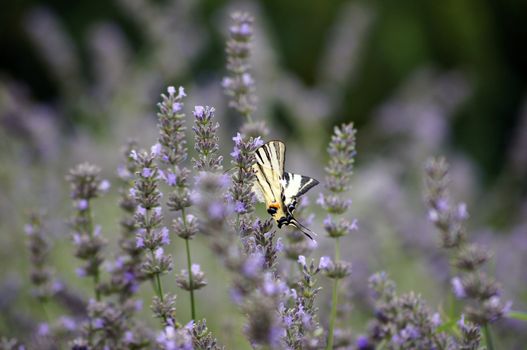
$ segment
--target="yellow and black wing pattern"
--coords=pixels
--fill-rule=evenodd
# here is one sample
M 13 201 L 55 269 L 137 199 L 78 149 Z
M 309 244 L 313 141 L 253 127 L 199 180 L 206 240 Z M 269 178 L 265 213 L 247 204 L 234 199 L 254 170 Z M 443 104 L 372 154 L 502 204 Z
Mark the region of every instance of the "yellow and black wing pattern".
M 298 198 L 320 182 L 309 177 L 284 171 L 285 155 L 286 148 L 284 143 L 280 141 L 274 140 L 268 142 L 257 149 L 255 153 L 256 162 L 254 166 L 256 177 L 254 188 L 257 198 L 264 202 L 268 212 L 276 221 L 280 229 L 284 225 L 290 225 L 298 228 L 311 239 L 314 233 L 298 222 L 292 215 L 296 207 Z

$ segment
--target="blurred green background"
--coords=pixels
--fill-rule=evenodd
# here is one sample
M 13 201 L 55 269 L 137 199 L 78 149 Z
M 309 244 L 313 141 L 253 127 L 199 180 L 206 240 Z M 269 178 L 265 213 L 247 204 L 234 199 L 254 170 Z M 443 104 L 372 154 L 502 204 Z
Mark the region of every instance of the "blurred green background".
M 491 268 L 519 309 L 526 305 L 525 266 L 527 255 L 527 104 L 527 2 L 522 0 L 368 1 L 286 1 L 274 0 L 247 2 L 175 0 L 55 1 L 10 0 L 0 3 L 0 256 L 3 300 L 0 334 L 26 336 L 33 322 L 43 319 L 30 295 L 27 278 L 28 264 L 22 227 L 30 210 L 45 207 L 49 217 L 49 229 L 56 241 L 52 260 L 60 276 L 82 294 L 90 295 L 91 282 L 76 278 L 66 222 L 71 210 L 64 174 L 79 161 L 90 161 L 102 166 L 102 176 L 115 181 L 115 170 L 122 157 L 120 147 L 130 138 L 136 138 L 145 148 L 156 141 L 156 104 L 168 85 L 184 85 L 188 93 L 187 116 L 195 104 L 215 105 L 220 126 L 222 153 L 228 158 L 231 138 L 241 123 L 240 117 L 229 108 L 219 85 L 226 73 L 224 52 L 229 13 L 237 9 L 249 11 L 255 18 L 254 73 L 259 101 L 255 119 L 268 121 L 270 137 L 288 140 L 288 167 L 322 180 L 325 149 L 334 124 L 353 120 L 359 131 L 357 167 L 353 182 L 353 215 L 359 218 L 361 230 L 356 237 L 346 237 L 343 256 L 353 261 L 354 271 L 348 295 L 354 303 L 351 323 L 356 335 L 363 331 L 371 310 L 365 301 L 367 274 L 386 268 L 403 291 L 415 290 L 440 309 L 447 305 L 448 265 L 438 249 L 436 233 L 427 222 L 422 197 L 422 167 L 425 157 L 445 153 L 453 163 L 452 175 L 455 198 L 468 203 L 473 237 L 494 249 L 496 261 Z M 198 238 L 193 244 L 194 260 L 202 264 L 212 287 L 198 292 L 199 310 L 214 310 L 216 316 L 207 315 L 212 328 L 229 348 L 248 348 L 241 335 L 241 317 L 228 301 L 228 275 L 210 255 L 206 242 Z M 114 248 L 118 227 L 117 191 L 113 192 L 95 208 L 95 217 Z M 504 349 L 522 342 L 522 327 L 506 324 L 498 329 Z M 178 307 L 183 319 L 188 318 L 187 294 L 178 290 Z M 316 257 L 332 252 L 331 242 L 323 236 Z M 322 233 L 323 214 L 315 209 L 314 229 Z M 176 267 L 183 265 L 181 242 L 175 241 Z M 327 311 L 329 300 L 325 289 L 319 298 L 322 315 Z M 146 306 L 151 295 L 147 287 L 142 289 Z M 147 306 L 142 315 L 151 323 L 149 311 Z M 222 315 L 238 315 L 227 323 Z M 312 204 L 321 189 L 312 190 Z M 170 275 L 164 281 L 174 288 Z M 61 308 L 51 311 L 59 316 Z
M 474 157 L 484 170 L 485 178 L 491 181 L 503 166 L 504 156 L 512 132 L 518 123 L 518 117 L 525 94 L 527 75 L 527 29 L 525 25 L 527 2 L 520 0 L 487 1 L 477 0 L 455 1 L 428 1 L 400 0 L 391 2 L 383 1 L 363 1 L 373 13 L 374 19 L 363 45 L 360 60 L 353 78 L 344 83 L 345 99 L 332 116 L 333 120 L 354 120 L 359 126 L 367 121 L 374 107 L 389 95 L 413 70 L 423 65 L 431 65 L 443 69 L 461 69 L 467 76 L 474 93 L 457 113 L 452 144 Z M 132 44 L 134 55 L 140 55 L 149 48 L 140 27 L 130 19 L 113 1 L 42 1 L 18 0 L 2 2 L 0 16 L 1 74 L 26 83 L 32 94 L 38 101 L 53 102 L 60 98 L 59 88 L 27 37 L 23 24 L 29 10 L 35 6 L 47 6 L 58 16 L 80 52 L 82 75 L 90 79 L 90 63 L 86 53 L 86 32 L 98 21 L 111 21 L 119 24 Z M 288 1 L 270 0 L 257 2 L 266 23 L 281 66 L 309 86 L 317 84 L 317 71 L 331 27 L 346 1 Z M 181 83 L 210 71 L 222 71 L 224 65 L 223 38 L 214 22 L 218 12 L 225 7 L 227 1 L 199 1 L 192 19 L 211 36 L 207 47 L 192 64 Z M 64 123 L 83 123 L 73 115 L 65 115 Z

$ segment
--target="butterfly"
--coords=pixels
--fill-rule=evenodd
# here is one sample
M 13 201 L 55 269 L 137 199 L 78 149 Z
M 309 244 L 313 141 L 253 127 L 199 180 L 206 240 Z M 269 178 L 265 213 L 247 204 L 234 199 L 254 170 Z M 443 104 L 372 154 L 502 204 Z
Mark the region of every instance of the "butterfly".
M 286 148 L 284 143 L 280 141 L 274 140 L 266 143 L 258 148 L 255 152 L 256 163 L 253 166 L 256 175 L 256 179 L 253 189 L 258 199 L 266 204 L 267 211 L 276 221 L 279 228 L 285 225 L 290 225 L 297 228 L 312 240 L 313 232 L 301 224 L 293 217 L 293 213 L 298 203 L 298 198 L 320 182 L 309 177 L 284 171 L 285 155 Z

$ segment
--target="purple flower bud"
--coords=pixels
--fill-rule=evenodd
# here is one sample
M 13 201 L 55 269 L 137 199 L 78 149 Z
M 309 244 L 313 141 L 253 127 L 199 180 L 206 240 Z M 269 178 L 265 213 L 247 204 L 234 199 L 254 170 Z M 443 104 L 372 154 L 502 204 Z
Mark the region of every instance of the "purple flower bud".
M 88 200 L 84 199 L 79 199 L 77 203 L 77 209 L 81 211 L 87 210 L 89 206 L 89 204 Z
M 106 180 L 102 180 L 99 185 L 99 190 L 104 193 L 108 192 L 109 188 L 110 190 L 111 185 L 109 181 L 105 179 Z
M 197 274 L 201 273 L 200 265 L 198 264 L 192 264 L 191 269 L 191 271 L 193 275 L 197 275 Z
M 159 260 L 163 257 L 164 251 L 162 247 L 160 247 L 156 249 L 154 253 L 155 254 L 155 258 L 158 260 Z
M 168 228 L 164 227 L 161 230 L 162 239 L 161 242 L 163 245 L 167 245 L 170 244 L 169 232 Z
M 195 106 L 194 109 L 193 113 L 196 118 L 203 118 L 203 116 L 205 109 L 203 106 Z
M 169 95 L 169 96 L 173 96 L 175 94 L 176 90 L 174 86 L 169 86 L 167 89 L 167 91 Z
M 243 140 L 242 135 L 238 132 L 236 136 L 231 139 L 235 142 L 235 146 L 239 147 L 241 144 Z
M 143 237 L 139 236 L 136 236 L 136 248 L 143 248 L 145 247 L 144 242 L 144 241 Z
M 460 203 L 457 208 L 457 217 L 462 220 L 467 219 L 469 216 L 467 208 L 467 205 L 464 203 Z
M 132 150 L 129 155 L 133 160 L 137 162 L 139 160 L 139 156 L 136 150 Z
M 455 296 L 460 299 L 466 297 L 466 293 L 462 282 L 460 278 L 459 277 L 456 277 L 452 278 L 451 282 Z
M 175 102 L 172 107 L 172 111 L 175 113 L 177 113 L 181 111 L 182 111 L 183 107 L 183 104 L 179 102 Z
M 437 327 L 441 325 L 441 318 L 440 314 L 436 312 L 432 315 L 431 322 L 433 325 Z
M 162 145 L 159 143 L 155 143 L 151 148 L 151 154 L 156 157 L 157 157 L 161 154 L 162 150 Z
M 276 244 L 275 248 L 277 252 L 282 252 L 284 249 L 284 245 L 281 237 L 279 237 L 276 242 Z
M 264 143 L 260 136 L 259 136 L 254 139 L 254 147 L 257 148 L 261 147 Z
M 141 177 L 142 176 L 146 178 L 150 178 L 151 177 L 153 173 L 152 169 L 148 168 L 143 168 L 141 173 Z
M 323 270 L 330 268 L 332 264 L 332 262 L 330 258 L 326 256 L 323 256 L 320 258 L 319 267 L 322 271 Z
M 356 342 L 357 348 L 359 350 L 369 349 L 370 348 L 370 344 L 368 339 L 366 336 L 362 335 L 358 337 Z
M 104 320 L 100 318 L 96 318 L 92 320 L 92 324 L 95 329 L 102 329 L 104 326 Z
M 146 209 L 143 207 L 139 205 L 136 208 L 136 213 L 142 216 L 145 216 L 146 214 Z
M 246 208 L 243 202 L 242 202 L 238 200 L 238 202 L 237 200 L 234 207 L 234 211 L 237 213 L 244 213 L 246 212 Z
M 297 260 L 300 265 L 305 266 L 306 266 L 306 260 L 305 256 L 301 255 L 299 255 L 298 258 L 298 260 Z
M 69 331 L 72 331 L 76 330 L 77 326 L 77 325 L 74 319 L 70 317 L 67 316 L 63 316 L 59 318 L 59 322 L 62 324 L 63 328 Z
M 180 86 L 178 90 L 178 94 L 176 98 L 179 99 L 180 99 L 187 96 L 184 90 L 184 87 Z
M 40 336 L 45 336 L 49 335 L 50 331 L 50 328 L 48 323 L 40 323 L 38 326 L 37 330 L 37 334 Z

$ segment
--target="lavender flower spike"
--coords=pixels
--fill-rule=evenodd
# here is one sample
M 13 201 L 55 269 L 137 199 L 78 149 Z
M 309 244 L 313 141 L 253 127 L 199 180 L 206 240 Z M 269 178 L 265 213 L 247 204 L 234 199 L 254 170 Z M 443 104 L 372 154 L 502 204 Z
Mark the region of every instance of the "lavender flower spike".
M 227 95 L 231 97 L 230 106 L 236 110 L 250 121 L 253 113 L 256 107 L 256 97 L 254 93 L 254 81 L 250 73 L 250 66 L 249 59 L 251 52 L 251 43 L 253 31 L 252 26 L 253 18 L 246 13 L 235 12 L 232 16 L 233 23 L 229 30 L 230 34 L 226 49 L 227 57 L 227 68 L 230 74 L 222 80 L 222 85 Z
M 195 133 L 195 149 L 199 155 L 197 159 L 193 159 L 194 167 L 198 170 L 218 171 L 222 169 L 223 156 L 217 154 L 219 148 L 218 143 L 218 138 L 216 134 L 219 127 L 218 123 L 214 121 L 214 114 L 215 110 L 213 107 L 205 106 L 196 106 L 193 113 L 195 118 L 195 125 L 193 129 Z

